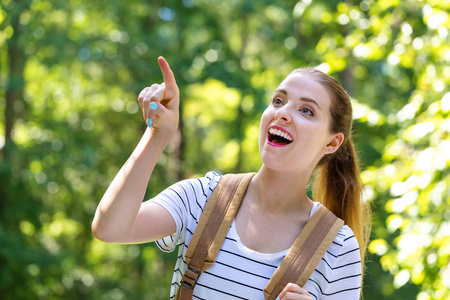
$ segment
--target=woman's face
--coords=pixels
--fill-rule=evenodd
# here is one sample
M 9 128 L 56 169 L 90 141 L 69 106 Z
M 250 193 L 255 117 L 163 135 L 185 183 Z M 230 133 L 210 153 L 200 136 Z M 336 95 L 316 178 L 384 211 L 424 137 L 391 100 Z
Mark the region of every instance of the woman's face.
M 259 142 L 260 154 L 264 166 L 281 171 L 312 171 L 324 154 L 335 152 L 342 142 L 343 138 L 342 133 L 334 134 L 329 132 L 331 117 L 330 110 L 331 100 L 327 90 L 310 76 L 302 73 L 291 73 L 279 86 L 275 92 L 271 102 L 263 114 L 261 120 Z

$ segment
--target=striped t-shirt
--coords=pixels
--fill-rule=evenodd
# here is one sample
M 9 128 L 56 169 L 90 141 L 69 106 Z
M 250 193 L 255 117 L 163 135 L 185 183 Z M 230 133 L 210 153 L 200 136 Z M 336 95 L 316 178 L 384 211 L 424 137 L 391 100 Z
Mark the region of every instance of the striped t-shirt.
M 201 274 L 195 287 L 193 299 L 248 299 L 255 300 L 264 299 L 263 290 L 288 250 L 277 253 L 259 253 L 248 248 L 239 240 L 234 221 L 217 256 L 215 264 Z M 159 248 L 167 252 L 173 251 L 178 244 L 178 257 L 173 275 L 170 299 L 174 298 L 179 287 L 184 272 L 186 268 L 185 254 L 193 233 L 208 199 L 222 176 L 214 172 L 209 172 L 202 178 L 185 180 L 172 185 L 151 200 L 163 206 L 173 217 L 177 226 L 177 232 L 156 242 Z M 344 225 L 335 238 L 328 250 L 303 288 L 307 290 L 313 299 L 334 300 L 338 299 L 353 300 L 359 299 L 361 280 L 361 266 L 359 246 L 353 232 L 348 226 Z M 311 214 L 315 212 L 320 203 L 315 202 Z

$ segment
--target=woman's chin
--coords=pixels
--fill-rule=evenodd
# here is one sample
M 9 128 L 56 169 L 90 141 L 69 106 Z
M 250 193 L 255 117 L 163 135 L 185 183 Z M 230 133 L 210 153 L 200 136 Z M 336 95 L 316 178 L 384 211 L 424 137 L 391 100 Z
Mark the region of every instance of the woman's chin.
M 263 154 L 261 155 L 261 159 L 263 166 L 269 169 L 276 170 L 287 170 L 290 166 L 289 167 L 289 162 L 283 160 L 280 160 L 280 156 L 279 155 L 275 155 L 272 153 Z

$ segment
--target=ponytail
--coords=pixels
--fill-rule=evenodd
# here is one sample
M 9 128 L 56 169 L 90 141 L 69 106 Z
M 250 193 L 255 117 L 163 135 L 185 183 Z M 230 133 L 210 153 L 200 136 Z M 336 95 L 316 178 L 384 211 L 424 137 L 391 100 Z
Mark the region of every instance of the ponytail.
M 364 269 L 364 257 L 369 238 L 371 225 L 370 208 L 367 203 L 361 201 L 363 186 L 359 176 L 359 166 L 357 156 L 351 138 L 340 147 L 336 153 L 325 156 L 317 168 L 313 180 L 312 186 L 313 198 L 318 200 L 338 217 L 344 220 L 345 224 L 351 228 L 355 235 L 360 247 L 362 268 Z

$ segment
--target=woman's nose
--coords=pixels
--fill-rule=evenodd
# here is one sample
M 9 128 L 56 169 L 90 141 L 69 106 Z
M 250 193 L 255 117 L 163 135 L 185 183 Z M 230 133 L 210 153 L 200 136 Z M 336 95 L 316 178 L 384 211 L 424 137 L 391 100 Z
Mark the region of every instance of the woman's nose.
M 275 117 L 277 120 L 281 120 L 285 122 L 290 122 L 292 118 L 291 119 L 291 114 L 290 114 L 288 105 L 282 106 L 284 107 L 279 108 L 275 115 Z

